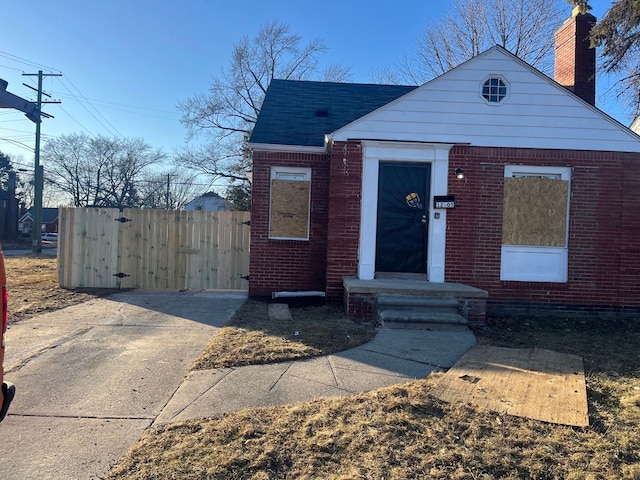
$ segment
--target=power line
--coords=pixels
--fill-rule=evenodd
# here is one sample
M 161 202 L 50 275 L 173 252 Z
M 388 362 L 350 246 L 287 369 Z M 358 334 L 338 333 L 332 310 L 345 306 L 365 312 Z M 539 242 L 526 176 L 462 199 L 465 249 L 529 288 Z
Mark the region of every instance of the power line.
M 21 134 L 20 133 L 22 131 L 12 130 L 19 133 L 10 134 L 10 135 L 5 133 L 6 128 L 0 128 L 0 134 L 4 134 L 4 138 L 9 138 L 15 140 L 25 139 L 25 140 L 33 138 L 33 132 L 25 132 Z M 43 134 L 40 136 L 50 139 L 57 138 L 53 135 L 49 134 Z
M 21 142 L 6 138 L 0 138 L 1 141 L 5 141 L 21 148 L 28 150 L 33 153 L 34 149 L 25 144 L 21 143 Z
M 9 65 L 4 65 L 0 64 L 0 68 L 1 67 L 12 70 L 21 72 L 24 70 L 16 68 L 8 66 Z
M 12 167 L 18 167 L 22 169 L 26 169 L 30 171 L 32 174 L 33 170 L 33 165 L 28 164 L 24 164 L 18 161 L 19 162 L 17 162 L 12 159 L 10 161 Z
M 99 124 L 113 135 L 123 138 L 122 134 L 83 94 L 75 84 L 68 78 L 66 80 L 76 91 L 77 95 L 73 93 L 69 87 L 61 80 L 60 81 L 63 87 L 68 91 L 72 98 L 76 100 Z M 52 71 L 60 72 L 61 71 L 32 61 L 25 58 L 14 55 L 4 51 L 0 51 L 0 56 L 20 63 L 34 67 L 43 68 Z M 68 116 L 84 129 L 87 133 L 92 134 L 86 127 L 65 110 L 63 110 Z M 61 77 L 61 74 L 48 74 Z M 93 110 L 93 112 L 85 105 L 88 104 Z M 78 96 L 78 94 L 84 100 L 84 104 Z M 10 68 L 18 70 L 8 66 L 5 68 Z M 98 116 L 102 118 L 101 121 Z
M 17 132 L 21 133 L 25 133 L 32 134 L 32 132 L 31 131 L 21 130 L 13 129 L 4 127 L 4 128 L 1 129 L 3 130 Z
M 61 107 L 60 107 L 63 112 L 68 115 L 70 119 L 77 123 L 80 127 L 88 133 L 88 134 L 93 136 L 93 134 L 84 124 L 79 121 L 63 108 Z
M 31 61 L 22 57 L 16 56 L 4 51 L 0 51 L 0 56 L 4 57 L 11 60 L 31 66 L 31 67 L 40 68 L 51 71 L 51 72 L 55 71 L 60 72 L 59 70 Z
M 124 107 L 131 109 L 146 110 L 152 112 L 174 114 L 174 111 L 167 110 L 140 106 L 115 102 L 104 100 L 89 98 L 86 99 L 95 103 L 100 104 L 107 107 L 131 113 L 140 113 L 138 112 L 132 112 L 131 110 L 119 109 L 111 106 Z M 77 100 L 77 97 L 69 96 L 63 93 L 55 91 L 51 91 L 58 96 L 63 97 L 73 98 Z
M 88 105 L 90 105 L 97 114 L 104 119 L 105 122 L 111 127 L 112 131 L 115 131 L 119 137 L 124 138 L 124 135 L 121 134 L 116 127 L 111 124 L 100 112 L 80 91 L 70 79 L 64 79 L 72 86 Z M 101 121 L 83 103 L 78 101 L 77 97 L 68 87 L 65 82 L 60 81 L 61 84 L 92 117 L 106 129 L 109 130 L 109 128 Z

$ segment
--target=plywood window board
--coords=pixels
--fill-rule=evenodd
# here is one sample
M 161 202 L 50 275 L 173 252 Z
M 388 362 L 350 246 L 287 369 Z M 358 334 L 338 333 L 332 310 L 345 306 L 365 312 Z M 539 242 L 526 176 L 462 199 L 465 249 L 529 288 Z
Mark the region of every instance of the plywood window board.
M 511 178 L 506 176 L 504 185 L 503 214 L 503 245 L 543 246 L 550 247 L 562 247 L 566 246 L 568 192 L 569 184 L 566 180 L 533 177 Z
M 273 239 L 297 239 L 308 240 L 309 236 L 309 214 L 311 181 L 296 181 L 273 179 L 271 182 L 271 195 L 270 216 L 269 237 Z

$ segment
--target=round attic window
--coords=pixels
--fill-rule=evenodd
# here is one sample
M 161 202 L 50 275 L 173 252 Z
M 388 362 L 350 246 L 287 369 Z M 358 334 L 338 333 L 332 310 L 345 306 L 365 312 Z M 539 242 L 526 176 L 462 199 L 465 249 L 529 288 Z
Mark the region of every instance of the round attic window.
M 500 77 L 494 76 L 496 77 L 491 77 L 485 81 L 482 87 L 482 97 L 489 103 L 495 104 L 500 102 L 506 97 L 507 93 L 507 86 L 505 82 Z

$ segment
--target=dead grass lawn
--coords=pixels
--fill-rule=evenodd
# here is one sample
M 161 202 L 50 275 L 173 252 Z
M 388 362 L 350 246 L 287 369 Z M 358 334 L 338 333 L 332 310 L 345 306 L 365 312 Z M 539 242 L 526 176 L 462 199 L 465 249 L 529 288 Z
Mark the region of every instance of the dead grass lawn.
M 583 356 L 587 375 L 590 427 L 582 429 L 560 426 L 477 410 L 465 405 L 448 405 L 429 396 L 438 376 L 353 396 L 320 400 L 296 405 L 246 410 L 201 421 L 182 422 L 148 430 L 110 474 L 111 479 L 404 479 L 640 479 L 640 321 L 627 322 L 583 319 L 491 319 L 487 330 L 477 331 L 479 343 L 507 347 L 539 347 Z M 241 357 L 264 361 L 325 353 L 327 348 L 347 347 L 366 338 L 367 330 L 349 331 L 339 309 L 316 308 L 293 310 L 294 320 L 264 325 L 267 304 L 248 302 L 241 311 L 224 342 L 229 342 L 223 357 L 208 356 L 209 365 L 239 365 Z M 59 289 L 55 281 L 55 257 L 7 257 L 6 262 L 12 322 L 109 293 Z
M 375 336 L 374 326 L 357 324 L 347 319 L 340 305 L 317 304 L 311 307 L 304 301 L 291 303 L 292 320 L 270 320 L 268 316 L 268 303 L 249 299 L 235 314 L 229 323 L 213 336 L 208 346 L 194 364 L 193 369 L 208 369 L 277 362 L 328 354 L 345 350 L 366 343 Z
M 58 287 L 57 278 L 57 260 L 55 256 L 26 254 L 26 255 L 5 257 L 5 266 L 7 277 L 7 286 L 9 294 L 9 323 L 11 324 L 36 315 L 84 302 L 97 297 L 102 297 L 114 291 L 106 289 L 65 289 Z
M 430 394 L 439 375 L 397 386 L 348 397 L 324 399 L 295 405 L 240 411 L 201 421 L 183 422 L 148 430 L 110 475 L 110 479 L 187 478 L 227 479 L 527 479 L 640 479 L 640 325 L 636 322 L 547 319 L 538 320 L 492 319 L 488 329 L 477 332 L 479 343 L 513 347 L 536 346 L 583 356 L 587 375 L 590 428 L 577 428 L 555 425 L 478 410 L 466 405 L 449 405 L 433 398 Z

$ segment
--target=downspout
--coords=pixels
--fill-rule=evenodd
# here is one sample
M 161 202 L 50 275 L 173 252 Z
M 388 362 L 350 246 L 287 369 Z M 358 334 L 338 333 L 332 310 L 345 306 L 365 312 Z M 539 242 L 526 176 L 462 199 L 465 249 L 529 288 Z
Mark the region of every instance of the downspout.
M 272 292 L 272 298 L 286 298 L 307 297 L 325 297 L 325 292 L 321 291 L 283 291 L 279 292 Z

